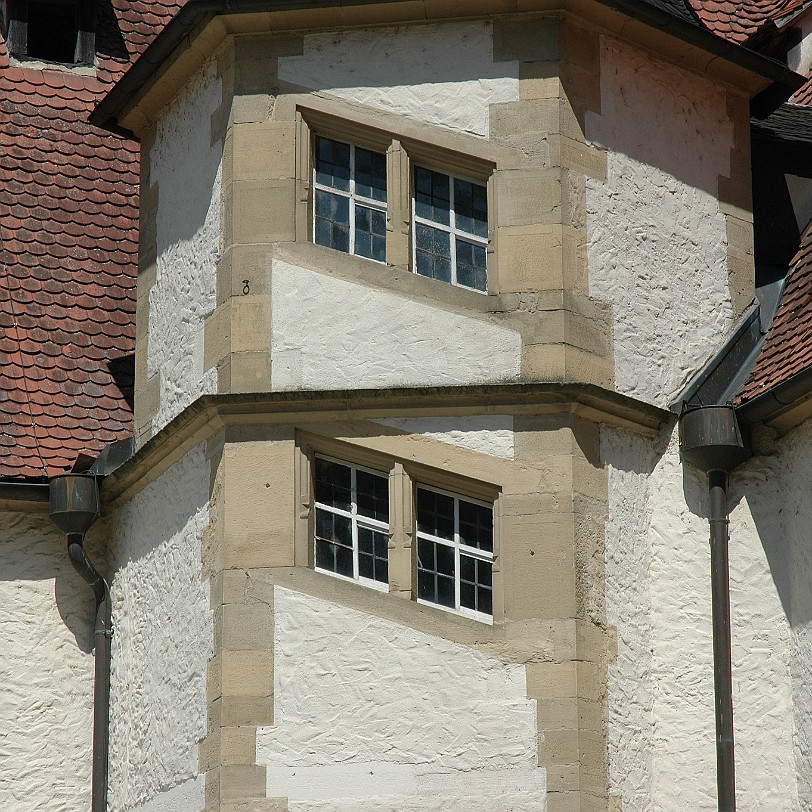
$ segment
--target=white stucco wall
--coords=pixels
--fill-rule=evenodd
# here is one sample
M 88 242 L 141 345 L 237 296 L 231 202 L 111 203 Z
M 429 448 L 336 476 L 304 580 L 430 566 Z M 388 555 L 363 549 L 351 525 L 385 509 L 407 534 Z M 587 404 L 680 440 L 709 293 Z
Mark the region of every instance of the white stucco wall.
M 682 809 L 716 810 L 714 702 L 706 477 L 680 464 L 676 434 L 656 444 L 618 429 L 602 429 L 602 456 L 609 469 L 609 522 L 606 533 L 606 599 L 608 622 L 617 627 L 618 659 L 609 669 L 608 734 L 612 793 L 622 796 L 624 812 Z M 730 571 L 738 809 L 742 812 L 802 810 L 797 784 L 793 738 L 800 706 L 809 707 L 808 658 L 801 682 L 793 676 L 806 631 L 790 627 L 775 561 L 788 553 L 773 518 L 782 508 L 781 484 L 770 458 L 758 458 L 742 468 L 731 481 Z
M 407 418 L 387 418 L 373 421 L 384 425 L 399 429 L 405 432 L 470 450 L 510 460 L 514 459 L 514 435 L 512 415 L 477 415 L 475 416 L 450 416 Z
M 201 578 L 201 541 L 208 520 L 209 464 L 202 447 L 197 448 L 134 498 L 112 519 L 116 529 L 113 547 L 114 575 L 112 584 L 114 633 L 112 655 L 110 782 L 110 803 L 113 811 L 172 812 L 176 807 L 188 812 L 202 810 L 198 765 L 198 744 L 206 730 L 206 670 L 213 643 L 208 581 Z
M 457 22 L 430 25 L 307 35 L 304 39 L 303 55 L 279 58 L 279 78 L 305 88 L 319 90 L 375 108 L 454 130 L 485 137 L 489 130 L 489 104 L 517 101 L 519 97 L 518 61 L 493 62 L 492 24 L 485 22 Z
M 64 537 L 45 517 L 3 511 L 0 515 L 0 684 L 3 690 L 0 705 L 0 809 L 33 812 L 72 812 L 90 807 L 93 701 L 93 595 L 83 580 L 73 570 L 68 559 Z
M 722 342 L 733 320 L 726 265 L 726 223 L 718 205 L 718 175 L 729 175 L 733 131 L 722 89 L 670 65 L 653 62 L 635 50 L 604 39 L 601 54 L 601 115 L 586 113 L 586 137 L 607 150 L 607 180 L 587 179 L 587 228 L 590 295 L 613 305 L 616 387 L 620 392 L 660 405 L 668 405 Z
M 379 812 L 431 812 L 440 808 L 446 812 L 536 812 L 545 810 L 546 771 L 537 767 L 536 701 L 526 699 L 525 666 L 510 664 L 463 646 L 303 594 L 277 587 L 274 596 L 275 636 L 275 725 L 257 731 L 257 760 L 267 766 L 269 797 L 288 797 L 290 812 L 349 812 L 372 807 Z
M 808 10 L 805 14 L 801 16 L 794 26 L 800 31 L 800 41 L 796 46 L 788 51 L 787 56 L 787 64 L 790 69 L 804 75 L 808 75 L 812 64 L 812 14 Z
M 521 335 L 479 319 L 453 313 L 389 293 L 274 260 L 272 290 L 272 386 L 274 390 L 474 384 L 516 381 L 520 375 Z
M 149 156 L 151 185 L 158 185 L 157 226 L 157 279 L 149 294 L 148 376 L 160 373 L 160 405 L 153 423 L 153 432 L 158 430 L 201 394 L 216 391 L 214 371 L 204 375 L 203 319 L 214 310 L 216 303 L 216 265 L 220 252 L 221 142 L 211 143 L 211 116 L 221 102 L 221 82 L 216 73 L 216 65 L 212 62 L 192 79 L 161 117 Z

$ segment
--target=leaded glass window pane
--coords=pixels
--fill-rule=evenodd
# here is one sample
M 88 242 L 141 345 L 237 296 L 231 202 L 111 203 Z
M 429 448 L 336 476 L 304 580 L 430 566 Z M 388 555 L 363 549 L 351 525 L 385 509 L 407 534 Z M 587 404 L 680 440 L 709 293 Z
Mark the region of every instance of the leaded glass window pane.
M 413 229 L 414 271 L 420 275 L 487 293 L 488 286 L 487 273 L 488 218 L 487 189 L 485 185 L 422 167 L 416 166 L 414 170 L 414 218 Z
M 416 517 L 417 540 L 418 599 L 465 612 L 469 611 L 487 617 L 492 615 L 493 519 L 493 506 L 424 487 L 420 485 L 417 489 Z
M 350 144 L 319 136 L 315 141 L 314 168 L 314 187 L 313 238 L 316 244 L 382 262 L 386 261 L 386 155 Z
M 364 579 L 388 585 L 389 494 L 387 476 L 326 458 L 316 457 L 314 466 L 315 526 L 315 563 L 317 568 L 355 580 Z

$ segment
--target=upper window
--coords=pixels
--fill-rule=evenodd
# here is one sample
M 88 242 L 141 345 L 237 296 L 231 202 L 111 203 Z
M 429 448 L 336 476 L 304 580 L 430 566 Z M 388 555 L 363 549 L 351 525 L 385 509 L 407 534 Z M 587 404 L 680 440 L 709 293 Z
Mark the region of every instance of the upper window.
M 318 244 L 381 262 L 386 262 L 386 158 L 384 154 L 323 137 L 317 137 L 314 167 L 314 241 Z
M 387 476 L 361 468 L 317 456 L 315 460 L 314 493 L 315 497 L 315 568 L 365 583 L 378 588 L 388 587 L 389 502 Z
M 487 293 L 486 252 L 488 241 L 487 191 L 486 186 L 418 166 L 414 170 L 413 220 L 414 268 L 418 274 Z
M 417 600 L 433 603 L 475 616 L 492 616 L 493 506 L 422 486 L 417 486 Z
M 387 188 L 394 180 L 387 177 L 387 156 L 385 152 L 324 136 L 314 138 L 312 230 L 314 242 L 343 252 L 368 258 L 383 263 L 387 262 L 387 239 L 409 241 L 389 255 L 400 257 L 391 264 L 409 262 L 411 271 L 423 276 L 483 293 L 488 293 L 487 251 L 489 236 L 487 185 L 481 181 L 417 164 L 413 165 L 402 175 L 395 171 L 395 193 L 388 199 Z M 408 233 L 398 228 L 387 231 L 387 217 L 391 223 L 408 224 Z M 400 154 L 410 163 L 407 153 L 401 149 Z
M 16 56 L 68 64 L 92 64 L 94 57 L 94 5 L 88 0 L 6 0 L 7 31 L 6 35 L 9 51 Z

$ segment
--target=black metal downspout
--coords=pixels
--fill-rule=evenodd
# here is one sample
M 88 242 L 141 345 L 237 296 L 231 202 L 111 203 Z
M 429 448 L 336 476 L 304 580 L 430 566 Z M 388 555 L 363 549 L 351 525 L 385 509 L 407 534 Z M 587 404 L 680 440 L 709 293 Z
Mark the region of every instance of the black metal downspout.
M 730 601 L 729 590 L 729 523 L 727 503 L 728 472 L 722 470 L 712 470 L 708 472 L 709 484 L 709 509 L 712 605 L 716 732 L 718 808 L 720 812 L 735 812 L 735 770 L 732 687 Z
M 729 472 L 750 455 L 732 406 L 707 406 L 684 412 L 680 419 L 680 446 L 683 458 L 708 473 L 709 500 L 708 515 L 710 534 L 712 612 L 717 770 L 718 812 L 735 812 L 735 759 L 733 717 L 729 572 L 729 526 L 727 492 Z
M 110 591 L 107 582 L 87 557 L 83 545 L 83 534 L 67 534 L 68 555 L 74 568 L 90 586 L 96 599 L 95 633 L 94 714 L 93 725 L 92 788 L 92 812 L 106 812 L 107 804 L 109 734 L 109 714 L 112 624 Z
M 109 743 L 109 712 L 112 621 L 109 585 L 87 556 L 83 545 L 84 535 L 98 517 L 100 508 L 97 482 L 95 476 L 70 474 L 53 478 L 50 483 L 49 514 L 52 521 L 66 533 L 68 555 L 74 568 L 93 590 L 96 603 L 95 622 L 95 654 L 92 768 L 92 812 L 106 812 L 107 803 Z

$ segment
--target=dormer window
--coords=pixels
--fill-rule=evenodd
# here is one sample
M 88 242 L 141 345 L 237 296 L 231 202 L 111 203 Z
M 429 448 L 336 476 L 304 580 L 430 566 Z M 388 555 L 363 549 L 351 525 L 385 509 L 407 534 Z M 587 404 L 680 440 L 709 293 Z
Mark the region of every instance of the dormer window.
M 5 4 L 6 18 L 6 38 L 9 51 L 15 57 L 67 64 L 92 64 L 95 57 L 95 4 L 90 0 L 7 0 Z

